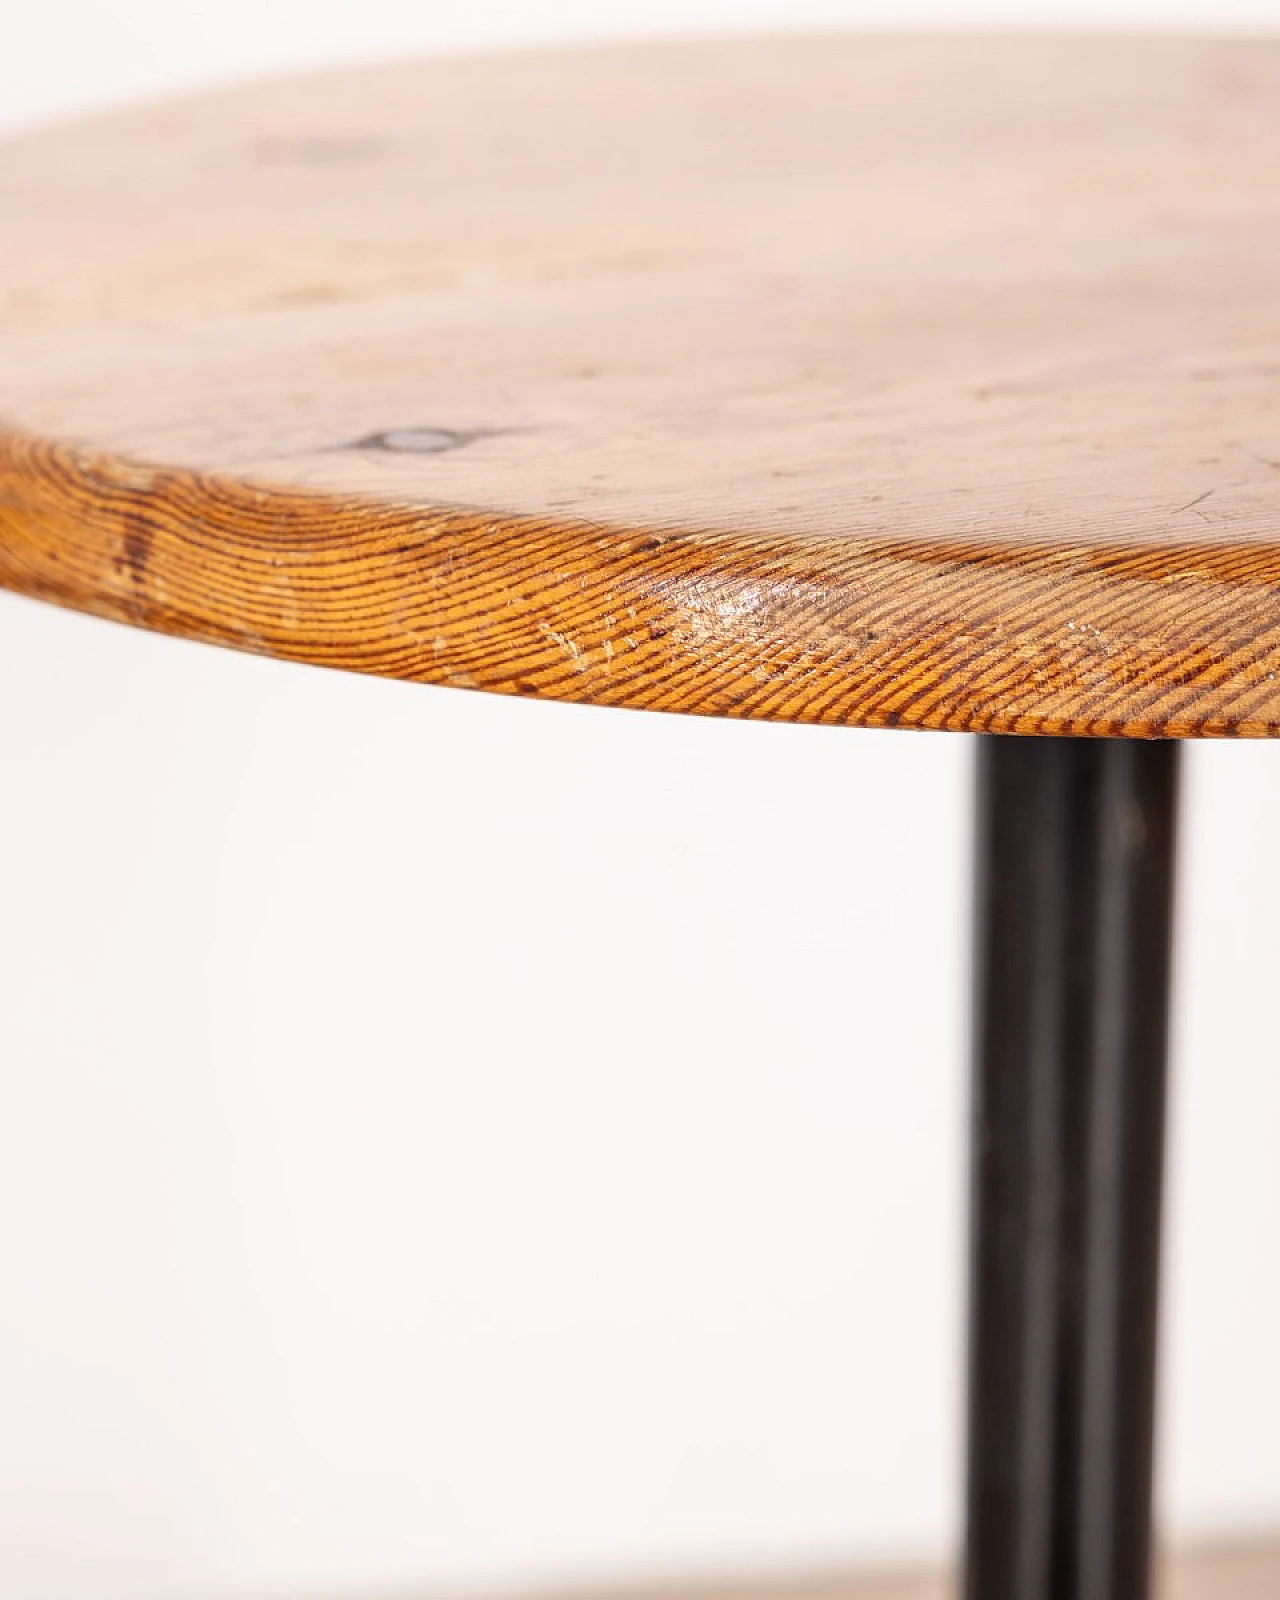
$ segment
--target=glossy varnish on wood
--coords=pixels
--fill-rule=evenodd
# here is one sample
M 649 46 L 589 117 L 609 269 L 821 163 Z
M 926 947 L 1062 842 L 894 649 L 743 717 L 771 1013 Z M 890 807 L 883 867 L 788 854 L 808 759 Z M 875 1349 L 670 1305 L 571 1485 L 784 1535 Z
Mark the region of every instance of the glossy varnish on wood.
M 0 584 L 125 622 L 300 660 L 432 682 L 616 705 L 815 722 L 1129 735 L 1280 733 L 1280 45 L 1245 41 L 846 39 L 636 49 L 400 68 L 250 89 L 38 134 L 0 146 Z

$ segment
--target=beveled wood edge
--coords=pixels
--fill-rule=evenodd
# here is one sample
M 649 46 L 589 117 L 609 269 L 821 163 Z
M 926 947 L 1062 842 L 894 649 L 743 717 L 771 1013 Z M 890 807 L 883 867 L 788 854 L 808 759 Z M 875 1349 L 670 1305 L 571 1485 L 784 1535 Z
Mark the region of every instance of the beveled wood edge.
M 432 684 L 590 704 L 811 724 L 1141 738 L 1280 735 L 1280 546 L 1251 542 L 1073 544 L 817 537 L 657 527 L 627 528 L 453 506 L 406 504 L 127 461 L 111 454 L 0 428 L 0 587 L 121 623 L 277 658 Z

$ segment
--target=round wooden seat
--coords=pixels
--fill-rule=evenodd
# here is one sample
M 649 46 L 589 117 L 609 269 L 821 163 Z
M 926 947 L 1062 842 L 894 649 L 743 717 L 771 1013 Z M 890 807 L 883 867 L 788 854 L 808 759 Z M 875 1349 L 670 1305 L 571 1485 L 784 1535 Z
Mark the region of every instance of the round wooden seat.
M 1097 738 L 984 738 L 977 745 L 972 1243 L 965 1578 L 967 1600 L 1145 1600 L 1148 1588 L 1162 1157 L 1179 750 L 1173 737 L 1280 733 L 1280 42 L 973 38 L 774 41 L 446 62 L 257 87 L 33 135 L 0 149 L 0 585 L 130 624 L 319 665 L 528 696 L 749 718 Z
M 0 146 L 0 584 L 141 626 L 305 661 L 437 683 L 618 705 L 801 721 L 1033 732 L 1187 735 L 1280 733 L 1280 46 L 1246 42 L 850 38 L 592 52 L 391 69 L 257 87 L 41 133 Z

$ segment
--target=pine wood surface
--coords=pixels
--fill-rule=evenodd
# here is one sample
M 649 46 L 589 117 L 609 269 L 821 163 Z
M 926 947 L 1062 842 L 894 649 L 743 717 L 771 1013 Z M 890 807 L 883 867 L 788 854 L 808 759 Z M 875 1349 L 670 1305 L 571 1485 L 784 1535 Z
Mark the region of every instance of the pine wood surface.
M 1280 43 L 1255 41 L 855 37 L 621 49 L 431 63 L 256 86 L 29 135 L 0 146 L 0 585 L 124 622 L 292 659 L 428 682 L 622 706 L 812 722 L 1142 736 L 1280 733 Z

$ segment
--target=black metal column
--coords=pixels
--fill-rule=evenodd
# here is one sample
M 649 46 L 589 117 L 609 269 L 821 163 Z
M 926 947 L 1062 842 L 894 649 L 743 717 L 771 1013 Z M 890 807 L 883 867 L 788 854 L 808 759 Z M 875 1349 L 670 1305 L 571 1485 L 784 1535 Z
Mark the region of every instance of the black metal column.
M 1169 742 L 985 736 L 979 740 L 975 1079 L 966 1600 L 1146 1600 L 1149 1590 L 1153 1413 L 1170 941 L 1178 746 Z

